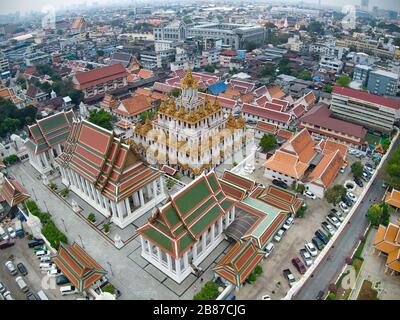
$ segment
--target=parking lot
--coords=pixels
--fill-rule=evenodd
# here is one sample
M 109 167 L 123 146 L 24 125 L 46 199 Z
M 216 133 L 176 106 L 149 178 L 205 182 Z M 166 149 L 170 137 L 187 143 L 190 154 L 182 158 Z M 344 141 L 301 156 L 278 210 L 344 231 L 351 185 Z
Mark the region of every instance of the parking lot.
M 42 273 L 39 267 L 40 260 L 36 256 L 33 248 L 28 248 L 27 239 L 26 237 L 21 239 L 17 238 L 15 240 L 15 245 L 11 247 L 1 250 L 0 261 L 0 280 L 11 294 L 14 299 L 19 300 L 27 300 L 26 294 L 22 292 L 15 281 L 16 277 L 21 276 L 19 272 L 16 276 L 12 276 L 5 265 L 6 261 L 11 260 L 16 268 L 18 263 L 22 262 L 29 273 L 23 278 L 29 288 L 29 291 L 36 295 L 38 291 L 43 290 L 50 300 L 61 299 L 75 299 L 79 297 L 78 295 L 61 296 L 58 286 L 48 280 L 46 273 Z
M 306 243 L 310 242 L 315 235 L 315 230 L 322 229 L 326 234 L 327 232 L 321 228 L 321 222 L 326 221 L 326 217 L 333 206 L 324 199 L 314 199 L 304 198 L 308 208 L 304 218 L 295 218 L 294 223 L 290 229 L 285 233 L 282 239 L 279 243 L 273 241 L 275 247 L 270 256 L 261 262 L 264 272 L 254 283 L 244 285 L 237 294 L 238 299 L 260 299 L 264 295 L 268 295 L 273 299 L 282 299 L 290 288 L 287 280 L 283 274 L 283 270 L 289 268 L 298 281 L 301 275 L 294 266 L 291 261 L 294 257 L 298 257 L 304 262 L 300 255 L 299 250 L 303 248 Z M 360 160 L 350 154 L 347 158 L 348 165 L 344 173 L 340 173 L 333 184 L 343 184 L 347 181 L 353 179 L 350 167 L 354 162 Z M 264 170 L 261 166 L 264 160 L 258 160 L 256 163 L 256 171 L 250 177 L 265 185 L 271 184 L 271 181 L 264 177 Z M 361 195 L 362 189 L 357 186 L 353 193 L 358 197 Z M 365 163 L 368 159 L 364 158 L 361 162 Z M 363 181 L 364 185 L 367 183 Z

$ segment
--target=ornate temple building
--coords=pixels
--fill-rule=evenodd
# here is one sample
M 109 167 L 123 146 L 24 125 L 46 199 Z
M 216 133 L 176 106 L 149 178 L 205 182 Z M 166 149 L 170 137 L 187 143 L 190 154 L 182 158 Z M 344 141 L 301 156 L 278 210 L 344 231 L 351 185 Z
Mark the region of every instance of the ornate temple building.
M 56 160 L 60 167 L 63 184 L 96 209 L 120 228 L 124 228 L 142 215 L 154 208 L 165 199 L 163 179 L 160 171 L 154 169 L 144 164 L 128 143 L 122 139 L 115 136 L 113 132 L 100 127 L 84 120 L 74 122 L 63 152 Z
M 29 137 L 25 145 L 28 151 L 29 159 L 30 164 L 41 174 L 45 174 L 54 169 L 57 165 L 55 160 L 62 152 L 71 128 L 73 120 L 76 119 L 75 113 L 71 110 L 66 112 L 64 111 L 39 120 L 34 125 L 28 126 Z
M 136 149 L 140 154 L 145 155 L 150 163 L 156 163 L 160 165 L 167 165 L 181 171 L 186 175 L 193 177 L 199 175 L 203 172 L 209 173 L 211 169 L 227 160 L 231 159 L 235 153 L 241 150 L 245 142 L 244 133 L 244 118 L 235 119 L 230 114 L 227 118 L 217 100 L 211 102 L 207 97 L 203 99 L 199 97 L 197 83 L 189 68 L 181 83 L 182 93 L 178 98 L 171 97 L 168 102 L 163 102 L 153 120 L 147 119 L 144 125 L 136 124 L 133 138 Z

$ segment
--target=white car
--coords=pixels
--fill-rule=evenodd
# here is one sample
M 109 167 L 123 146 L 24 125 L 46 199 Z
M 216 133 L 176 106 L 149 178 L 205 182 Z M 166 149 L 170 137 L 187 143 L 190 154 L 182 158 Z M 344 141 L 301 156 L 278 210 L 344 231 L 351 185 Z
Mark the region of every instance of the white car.
M 279 231 L 275 234 L 274 239 L 276 242 L 280 242 L 284 234 L 285 230 L 281 229 L 279 230 L 277 230 Z
M 289 216 L 291 217 L 287 218 L 286 223 L 290 225 L 292 225 L 294 221 L 294 217 L 293 216 Z
M 346 193 L 347 197 L 348 197 L 354 202 L 356 202 L 358 200 L 357 196 L 353 195 L 355 194 L 349 191 L 348 193 L 347 191 L 347 195 Z
M 10 226 L 8 226 L 7 229 L 7 231 L 11 238 L 15 238 L 16 237 L 16 233 L 14 229 Z
M 332 225 L 331 226 L 328 222 L 324 221 L 322 223 L 323 230 L 324 229 L 332 236 L 334 235 L 335 231 L 335 230 Z
M 355 155 L 358 151 L 354 149 L 349 148 L 351 149 L 348 150 L 348 154 L 353 155 Z
M 316 195 L 314 193 L 310 191 L 305 191 L 304 194 L 305 196 L 311 199 L 316 199 Z
M 287 222 L 285 222 L 282 227 L 284 230 L 285 228 L 285 231 L 289 230 L 291 226 L 292 225 Z
M 305 249 L 301 249 L 300 252 L 300 254 L 304 261 L 307 267 L 312 265 L 313 262 L 312 257 L 309 252 Z
M 337 217 L 336 217 L 332 214 L 327 216 L 327 220 L 337 229 L 340 227 L 341 223 Z
M 349 208 L 348 207 L 344 202 L 340 202 L 339 205 L 340 209 L 345 213 L 348 213 L 349 212 Z
M 318 251 L 316 247 L 315 247 L 313 243 L 309 243 L 305 244 L 305 247 L 308 252 L 309 252 L 312 257 L 314 257 L 318 255 Z
M 6 291 L 3 295 L 3 297 L 7 300 L 15 300 L 12 296 L 10 292 L 8 291 Z
M 8 261 L 4 263 L 6 264 L 5 265 L 9 271 L 12 275 L 16 275 L 18 272 L 14 265 L 12 261 Z
M 345 165 L 344 167 L 343 165 L 340 170 L 340 173 L 344 173 L 346 169 Z

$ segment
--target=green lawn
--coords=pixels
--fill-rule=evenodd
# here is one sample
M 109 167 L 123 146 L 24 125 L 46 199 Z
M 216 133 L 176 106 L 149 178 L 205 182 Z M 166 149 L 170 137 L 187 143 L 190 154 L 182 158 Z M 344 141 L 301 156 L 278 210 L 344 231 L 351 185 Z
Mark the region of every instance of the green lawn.
M 364 140 L 364 141 L 368 141 L 369 144 L 374 146 L 378 145 L 381 141 L 381 136 L 378 136 L 374 134 L 372 134 L 368 132 L 365 137 Z

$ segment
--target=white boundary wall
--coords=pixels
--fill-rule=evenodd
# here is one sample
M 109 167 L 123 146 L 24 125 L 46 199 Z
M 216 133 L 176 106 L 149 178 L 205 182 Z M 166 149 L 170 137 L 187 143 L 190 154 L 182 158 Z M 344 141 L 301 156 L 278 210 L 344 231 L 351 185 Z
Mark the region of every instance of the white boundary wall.
M 314 272 L 321 262 L 325 257 L 348 223 L 364 197 L 368 191 L 371 185 L 374 181 L 379 171 L 382 167 L 399 136 L 400 132 L 399 128 L 397 128 L 397 134 L 393 139 L 390 146 L 385 154 L 382 158 L 372 177 L 367 184 L 361 194 L 356 203 L 352 208 L 338 229 L 332 237 L 329 242 L 317 257 L 312 265 L 300 279 L 301 280 L 297 281 L 282 300 L 290 300 L 293 296 L 299 292 L 302 287 Z

